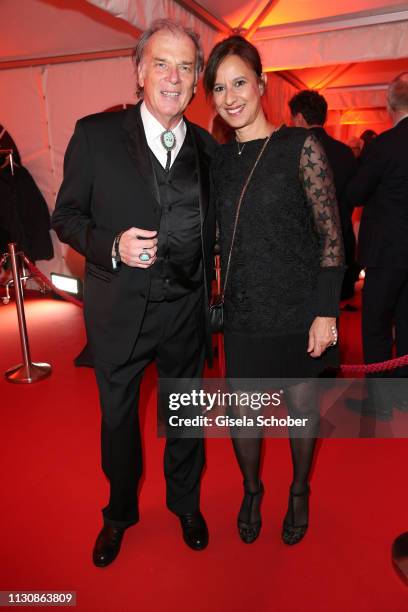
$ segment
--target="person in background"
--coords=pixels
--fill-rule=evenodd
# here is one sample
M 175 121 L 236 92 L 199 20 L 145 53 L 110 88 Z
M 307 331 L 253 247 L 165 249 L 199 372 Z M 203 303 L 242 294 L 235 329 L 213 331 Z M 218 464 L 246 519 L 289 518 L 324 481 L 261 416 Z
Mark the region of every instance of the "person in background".
M 363 145 L 361 151 L 360 156 L 364 155 L 371 142 L 377 137 L 377 133 L 373 130 L 369 129 L 367 129 L 360 135 L 360 139 L 363 143 Z
M 362 314 L 362 335 L 364 360 L 365 364 L 386 361 L 392 358 L 394 346 L 397 356 L 408 355 L 408 170 L 407 157 L 408 127 L 408 73 L 402 73 L 391 82 L 388 89 L 388 110 L 394 127 L 374 138 L 362 156 L 358 172 L 348 186 L 347 193 L 352 203 L 364 206 L 360 227 L 359 238 L 358 261 L 365 269 Z M 378 418 L 389 419 L 392 414 L 392 401 L 390 397 L 376 403 L 375 411 Z M 391 371 L 387 377 L 408 377 L 408 365 Z M 374 389 L 374 385 L 368 385 L 370 403 L 375 402 Z
M 365 267 L 365 279 L 363 293 L 362 329 L 364 361 L 370 363 L 392 359 L 394 346 L 397 356 L 408 355 L 408 173 L 407 154 L 408 132 L 408 72 L 399 74 L 388 86 L 387 104 L 393 127 L 373 139 L 361 159 L 360 169 L 348 189 L 349 197 L 356 203 L 364 203 L 359 236 L 359 260 Z M 392 405 L 404 411 L 408 411 L 407 382 L 403 380 L 402 392 L 396 394 L 397 380 L 392 387 L 388 386 L 387 397 L 380 393 L 380 402 L 373 386 L 369 386 L 369 401 L 375 401 L 374 408 L 367 407 L 366 412 L 384 420 L 391 418 Z M 392 545 L 392 555 L 395 569 L 407 580 L 408 576 L 408 530 L 398 536 Z M 408 375 L 408 366 L 391 371 L 390 376 L 407 379 Z

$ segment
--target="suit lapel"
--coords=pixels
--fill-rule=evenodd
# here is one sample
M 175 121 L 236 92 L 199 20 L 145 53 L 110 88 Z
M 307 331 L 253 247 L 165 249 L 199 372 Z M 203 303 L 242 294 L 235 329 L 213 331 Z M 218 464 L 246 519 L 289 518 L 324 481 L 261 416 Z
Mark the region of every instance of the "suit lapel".
M 140 108 L 141 102 L 139 102 L 136 107 L 127 114 L 124 121 L 124 136 L 127 149 L 131 157 L 135 164 L 135 168 L 160 208 L 160 194 L 146 138 L 140 113 Z M 207 214 L 209 203 L 209 159 L 202 146 L 199 144 L 197 135 L 193 127 L 187 119 L 185 119 L 187 127 L 191 136 L 196 160 L 196 164 L 198 176 L 199 192 L 199 200 L 201 223 L 203 223 Z
M 140 113 L 140 108 L 141 102 L 139 102 L 136 107 L 129 112 L 126 116 L 124 122 L 125 135 L 124 136 L 128 152 L 135 164 L 135 168 L 140 176 L 147 186 L 148 190 L 152 195 L 158 204 L 160 203 L 159 191 L 149 149 L 146 138 Z
M 199 192 L 199 200 L 201 223 L 203 224 L 208 211 L 209 201 L 209 159 L 201 146 L 200 148 L 197 138 L 197 136 L 193 127 L 187 119 L 185 119 L 189 131 L 191 136 L 196 160 L 196 164 L 198 176 Z

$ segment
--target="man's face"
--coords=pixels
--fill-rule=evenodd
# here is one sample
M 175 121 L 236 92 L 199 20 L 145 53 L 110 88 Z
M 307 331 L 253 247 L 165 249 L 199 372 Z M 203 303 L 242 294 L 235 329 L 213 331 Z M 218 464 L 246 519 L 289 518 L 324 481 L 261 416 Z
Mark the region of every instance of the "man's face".
M 138 68 L 138 75 L 139 83 L 144 89 L 144 101 L 148 109 L 159 122 L 166 128 L 171 128 L 176 126 L 196 90 L 196 48 L 189 36 L 183 34 L 175 35 L 165 29 L 155 33 L 149 40 L 144 51 L 143 56 Z

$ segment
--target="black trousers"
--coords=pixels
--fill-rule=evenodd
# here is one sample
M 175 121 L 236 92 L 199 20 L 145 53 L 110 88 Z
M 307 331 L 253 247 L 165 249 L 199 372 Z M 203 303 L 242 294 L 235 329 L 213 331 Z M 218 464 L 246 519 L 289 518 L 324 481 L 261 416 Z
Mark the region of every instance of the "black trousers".
M 408 269 L 373 268 L 367 267 L 365 273 L 365 280 L 363 292 L 362 323 L 362 331 L 364 360 L 366 364 L 392 359 L 393 337 L 393 325 L 395 325 L 395 343 L 397 356 L 408 354 Z M 391 371 L 390 375 L 394 377 L 408 377 L 408 366 Z
M 139 389 L 144 370 L 152 360 L 156 360 L 159 377 L 165 378 L 201 377 L 204 363 L 203 299 L 201 290 L 173 302 L 148 302 L 142 327 L 130 359 L 123 365 L 114 365 L 95 359 L 95 371 L 99 389 L 102 412 L 101 446 L 102 450 L 102 468 L 110 483 L 110 496 L 108 505 L 103 509 L 104 523 L 118 527 L 127 527 L 139 521 L 137 490 L 143 469 L 141 441 L 138 414 Z M 164 469 L 166 481 L 166 498 L 168 508 L 177 515 L 195 512 L 199 507 L 200 478 L 204 464 L 204 448 L 202 439 L 167 439 L 164 457 Z

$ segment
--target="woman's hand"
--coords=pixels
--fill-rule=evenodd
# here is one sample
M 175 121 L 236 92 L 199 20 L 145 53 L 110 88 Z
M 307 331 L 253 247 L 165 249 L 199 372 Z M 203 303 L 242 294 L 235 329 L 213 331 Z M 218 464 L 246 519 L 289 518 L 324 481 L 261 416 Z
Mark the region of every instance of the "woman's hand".
M 307 351 L 312 357 L 320 357 L 327 348 L 336 344 L 338 336 L 336 324 L 336 318 L 332 317 L 316 317 L 311 326 L 309 332 L 309 341 Z

